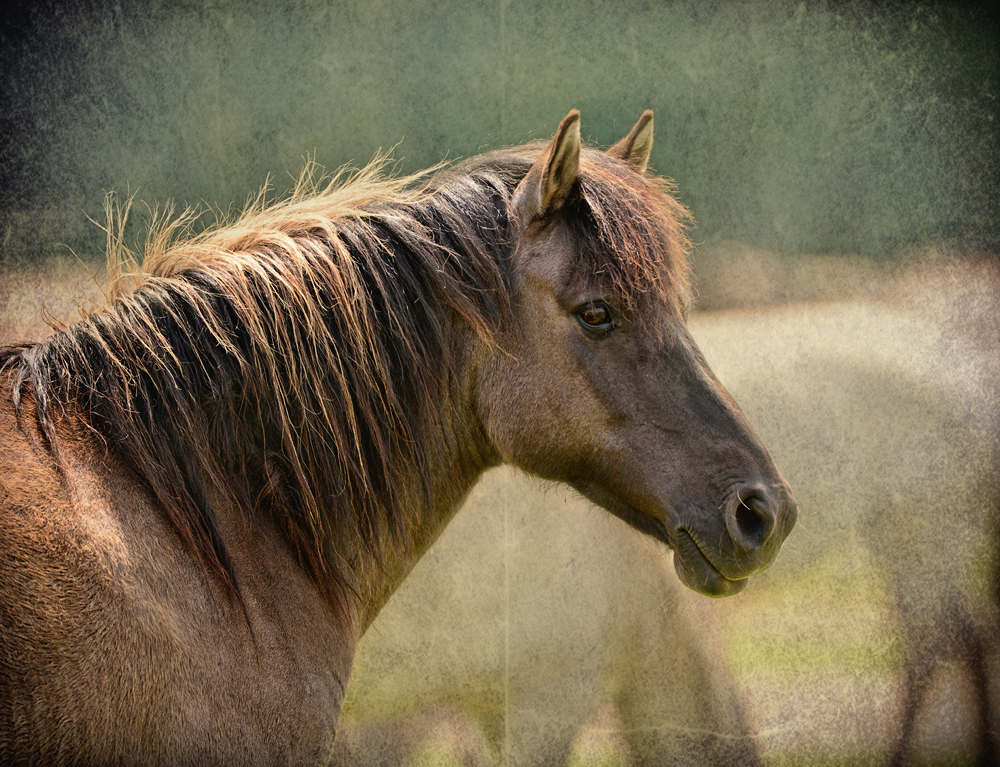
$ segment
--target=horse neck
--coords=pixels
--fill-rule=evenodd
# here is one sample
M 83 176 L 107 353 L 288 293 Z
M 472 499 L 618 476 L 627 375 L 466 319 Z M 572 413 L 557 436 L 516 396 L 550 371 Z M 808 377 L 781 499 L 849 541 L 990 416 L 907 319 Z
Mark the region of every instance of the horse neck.
M 362 634 L 418 561 L 444 530 L 484 471 L 500 463 L 500 457 L 490 442 L 475 411 L 472 398 L 477 340 L 472 332 L 462 332 L 452 346 L 457 373 L 452 382 L 448 406 L 442 408 L 442 424 L 425 424 L 422 433 L 429 435 L 425 442 L 429 449 L 426 456 L 430 482 L 426 487 L 420 477 L 410 477 L 405 492 L 407 507 L 402 523 L 401 545 L 390 548 L 379 562 L 374 554 L 361 547 L 353 553 L 357 563 L 354 567 L 360 629 Z

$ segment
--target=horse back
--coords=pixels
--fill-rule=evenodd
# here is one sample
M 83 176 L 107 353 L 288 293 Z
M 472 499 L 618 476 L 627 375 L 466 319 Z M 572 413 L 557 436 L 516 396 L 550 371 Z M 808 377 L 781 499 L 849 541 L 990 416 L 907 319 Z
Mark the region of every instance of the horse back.
M 37 428 L 30 399 L 17 414 L 7 391 L 0 400 L 0 764 L 208 763 L 255 764 L 296 753 L 302 761 L 323 762 L 331 747 L 354 646 L 348 630 L 334 622 L 330 608 L 273 537 L 255 526 L 228 524 L 233 553 L 244 589 L 242 606 L 181 540 L 144 485 L 115 460 L 102 443 L 69 416 L 59 421 L 57 447 L 46 443 Z

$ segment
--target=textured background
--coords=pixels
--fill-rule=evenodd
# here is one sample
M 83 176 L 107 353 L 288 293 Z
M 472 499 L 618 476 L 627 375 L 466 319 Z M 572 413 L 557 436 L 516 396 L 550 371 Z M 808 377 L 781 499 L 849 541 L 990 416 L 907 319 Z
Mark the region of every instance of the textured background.
M 15 262 L 74 249 L 85 258 L 95 257 L 102 236 L 83 214 L 98 218 L 104 190 L 133 191 L 141 201 L 220 205 L 240 204 L 269 177 L 280 191 L 309 152 L 330 169 L 395 145 L 404 171 L 531 138 L 548 137 L 569 108 L 582 109 L 584 135 L 605 146 L 623 135 L 645 107 L 656 110 L 655 169 L 674 178 L 699 223 L 697 240 L 733 239 L 773 250 L 889 255 L 932 238 L 970 247 L 996 247 L 998 53 L 996 21 L 975 6 L 942 3 L 704 2 L 457 0 L 301 2 L 124 0 L 64 3 L 43 0 L 5 9 L 0 27 L 0 147 L 0 225 L 3 262 Z
M 58 316 L 71 317 L 74 298 L 95 295 L 96 287 L 70 252 L 99 274 L 104 233 L 88 219 L 101 220 L 104 192 L 133 193 L 141 203 L 239 207 L 269 179 L 276 194 L 287 188 L 309 153 L 330 170 L 394 146 L 401 172 L 550 134 L 570 108 L 580 108 L 584 136 L 604 146 L 622 137 L 646 107 L 657 113 L 652 167 L 673 178 L 696 219 L 697 268 L 703 308 L 858 295 L 879 297 L 926 288 L 926 273 L 896 282 L 885 267 L 931 253 L 947 255 L 930 266 L 935 285 L 986 286 L 996 271 L 956 270 L 949 255 L 998 252 L 998 23 L 975 4 L 838 2 L 638 2 L 627 0 L 336 2 L 30 2 L 0 15 L 0 340 L 46 332 L 37 317 L 42 301 Z M 721 604 L 726 653 L 739 680 L 748 687 L 769 759 L 797 764 L 811 751 L 841 765 L 854 754 L 885 751 L 902 648 L 889 597 L 852 521 L 826 520 L 847 529 L 812 580 L 797 579 L 818 535 L 817 509 L 806 509 L 785 555 L 748 595 Z M 951 683 L 935 700 L 946 711 L 925 727 L 930 746 L 968 751 L 968 709 L 960 683 Z M 768 439 L 786 438 L 765 375 L 762 393 L 737 391 L 746 404 L 758 403 Z M 999 312 L 971 314 L 962 328 L 995 350 Z M 919 451 L 941 446 L 926 437 L 926 419 L 895 419 Z M 932 309 L 954 321 L 952 294 L 941 290 Z M 723 379 L 737 381 L 736 354 L 718 357 Z M 789 464 L 811 454 L 777 443 Z M 791 436 L 816 448 L 808 422 Z M 565 652 L 565 637 L 550 636 L 549 652 Z M 800 393 L 807 417 L 815 413 L 808 387 Z M 795 477 L 807 483 L 822 455 Z M 891 343 L 872 327 L 871 342 Z M 504 503 L 521 509 L 522 496 Z

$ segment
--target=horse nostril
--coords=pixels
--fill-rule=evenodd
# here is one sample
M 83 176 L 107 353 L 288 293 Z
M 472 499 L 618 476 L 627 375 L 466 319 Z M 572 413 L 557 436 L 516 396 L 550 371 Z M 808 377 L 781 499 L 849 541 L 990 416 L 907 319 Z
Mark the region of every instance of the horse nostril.
M 751 493 L 740 497 L 733 514 L 736 529 L 730 531 L 737 533 L 736 537 L 739 543 L 749 549 L 760 548 L 770 537 L 775 525 L 775 518 L 770 505 L 766 500 L 755 493 Z

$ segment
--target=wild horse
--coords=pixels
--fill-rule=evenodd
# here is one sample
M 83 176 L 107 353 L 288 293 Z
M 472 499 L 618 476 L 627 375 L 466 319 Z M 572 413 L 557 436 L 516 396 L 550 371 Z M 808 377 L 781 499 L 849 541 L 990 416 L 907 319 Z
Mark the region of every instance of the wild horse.
M 664 182 L 646 171 L 652 139 L 652 113 L 607 152 L 581 147 L 578 112 L 566 116 L 552 141 L 486 154 L 429 178 L 379 180 L 371 167 L 347 184 L 299 195 L 172 245 L 169 227 L 152 238 L 141 276 L 119 280 L 110 305 L 40 343 L 5 347 L 0 362 L 0 762 L 49 764 L 325 762 L 329 757 L 357 640 L 487 467 L 505 462 L 564 483 L 674 550 L 676 571 L 689 587 L 715 597 L 735 593 L 772 561 L 797 517 L 791 494 L 750 424 L 709 370 L 684 325 L 688 293 L 684 210 Z

